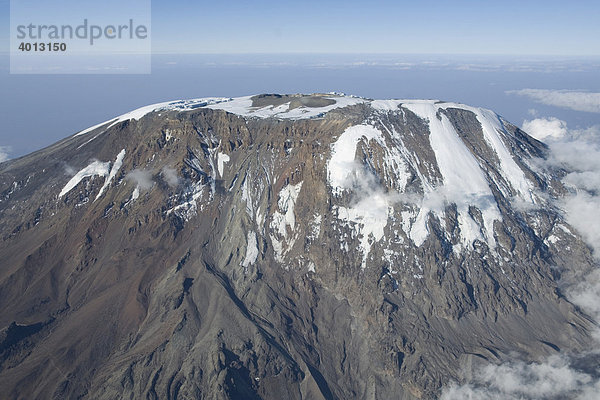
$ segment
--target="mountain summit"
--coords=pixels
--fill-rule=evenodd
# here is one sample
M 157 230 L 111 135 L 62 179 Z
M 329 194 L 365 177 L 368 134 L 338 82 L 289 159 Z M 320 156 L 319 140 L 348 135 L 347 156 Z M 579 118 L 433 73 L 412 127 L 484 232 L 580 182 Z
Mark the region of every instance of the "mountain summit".
M 331 93 L 307 95 L 262 95 L 239 98 L 210 98 L 168 102 L 141 108 L 90 128 L 33 154 L 0 165 L 0 330 L 0 389 L 9 398 L 311 399 L 435 399 L 446 382 L 464 380 L 479 365 L 502 362 L 509 354 L 530 360 L 586 347 L 594 322 L 564 297 L 558 283 L 594 264 L 589 249 L 551 201 L 567 191 L 560 181 L 565 172 L 539 168 L 547 148 L 490 110 L 431 100 L 373 100 Z

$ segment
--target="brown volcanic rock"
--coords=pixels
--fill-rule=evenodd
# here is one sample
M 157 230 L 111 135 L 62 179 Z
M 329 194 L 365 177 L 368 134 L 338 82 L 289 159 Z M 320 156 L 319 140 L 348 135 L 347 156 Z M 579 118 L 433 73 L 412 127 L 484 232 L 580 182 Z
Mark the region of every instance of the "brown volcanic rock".
M 391 202 L 383 239 L 371 237 L 368 255 L 360 245 L 366 228 L 339 217 L 362 200 L 357 188 L 334 194 L 327 170 L 333 145 L 349 127 L 367 123 L 382 132 L 384 143 L 363 139 L 357 143 L 355 161 L 367 171 L 371 185 L 392 198 L 400 192 L 422 197 L 426 183 L 441 184 L 444 178 L 429 140 L 428 122 L 406 108 L 383 110 L 367 104 L 350 105 L 310 119 L 254 118 L 202 107 L 187 111 L 161 110 L 64 140 L 48 148 L 0 166 L 0 300 L 4 308 L 0 318 L 0 390 L 9 398 L 155 398 L 258 399 L 435 398 L 448 379 L 461 379 L 464 368 L 481 360 L 496 362 L 514 351 L 531 360 L 563 350 L 584 348 L 592 322 L 562 296 L 557 282 L 567 257 L 572 263 L 570 274 L 591 266 L 590 252 L 551 206 L 525 211 L 514 209 L 512 183 L 504 180 L 499 158 L 483 138 L 482 127 L 471 110 L 449 107 L 440 112 L 453 126 L 467 149 L 481 165 L 503 220 L 494 221 L 495 249 L 486 240 L 476 240 L 469 249 L 461 248 L 461 211 L 449 201 L 441 218 L 426 218 L 428 235 L 419 247 L 402 223 L 414 223 L 415 205 L 404 199 Z M 529 167 L 531 157 L 544 157 L 545 147 L 506 123 L 503 141 L 536 191 L 552 196 L 563 191 L 556 176 L 547 176 Z M 80 171 L 96 160 L 114 165 L 120 150 L 125 149 L 124 160 L 103 194 L 96 198 L 108 177 L 87 176 L 63 196 L 58 195 L 72 177 L 65 170 Z M 322 96 L 268 97 L 252 98 L 262 106 L 325 107 L 332 101 Z M 400 187 L 401 173 L 389 165 L 389 148 L 404 148 L 406 186 Z M 546 239 L 557 234 L 570 248 L 568 257 Z M 482 221 L 482 211 L 473 205 L 468 211 L 473 221 Z

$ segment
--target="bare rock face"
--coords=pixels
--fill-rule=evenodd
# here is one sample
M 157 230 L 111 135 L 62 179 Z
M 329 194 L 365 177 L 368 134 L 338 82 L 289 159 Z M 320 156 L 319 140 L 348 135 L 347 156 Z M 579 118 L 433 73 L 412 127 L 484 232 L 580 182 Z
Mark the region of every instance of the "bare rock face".
M 66 139 L 46 149 L 0 165 L 0 390 L 6 398 L 306 399 L 434 399 L 448 380 L 460 380 L 481 362 L 501 362 L 510 352 L 530 361 L 562 351 L 575 351 L 587 345 L 592 322 L 562 295 L 557 281 L 592 266 L 590 251 L 550 201 L 563 192 L 559 171 L 553 174 L 536 169 L 536 160 L 545 158 L 546 147 L 488 110 L 434 101 L 378 101 L 335 95 L 263 95 L 237 99 L 203 99 L 165 103 L 140 109 Z

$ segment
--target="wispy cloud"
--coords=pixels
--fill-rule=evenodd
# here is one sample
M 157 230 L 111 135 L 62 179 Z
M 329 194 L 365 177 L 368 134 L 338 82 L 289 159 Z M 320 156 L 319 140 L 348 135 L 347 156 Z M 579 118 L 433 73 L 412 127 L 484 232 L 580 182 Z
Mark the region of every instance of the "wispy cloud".
M 154 185 L 152 172 L 138 169 L 134 169 L 126 175 L 126 178 L 136 183 L 140 190 L 144 191 L 149 189 Z
M 173 187 L 177 186 L 180 182 L 180 180 L 175 169 L 168 167 L 164 167 L 161 172 L 162 178 L 166 181 L 169 186 Z
M 596 113 L 600 113 L 600 93 L 580 91 L 562 90 L 532 89 L 529 88 L 525 89 L 508 91 L 505 93 L 510 94 L 528 97 L 534 101 L 540 103 L 553 106 L 580 111 Z
M 12 150 L 12 148 L 8 146 L 0 146 L 0 162 L 3 162 L 9 160 L 10 158 L 9 154 Z

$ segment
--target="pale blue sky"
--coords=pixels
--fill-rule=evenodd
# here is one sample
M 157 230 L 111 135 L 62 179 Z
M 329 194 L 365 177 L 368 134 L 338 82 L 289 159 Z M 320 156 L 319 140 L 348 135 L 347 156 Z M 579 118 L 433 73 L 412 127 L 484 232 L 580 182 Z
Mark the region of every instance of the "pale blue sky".
M 501 1 L 469 0 L 441 1 L 357 1 L 351 0 L 255 1 L 202 1 L 180 0 L 169 2 L 153 1 L 153 31 L 154 51 L 161 52 L 235 53 L 242 52 L 273 52 L 412 53 L 525 54 L 600 55 L 600 1 L 510 0 Z
M 499 1 L 466 0 L 444 1 L 380 1 L 329 0 L 277 1 L 255 0 L 204 1 L 182 0 L 163 1 L 153 0 L 152 5 L 152 23 L 153 51 L 161 53 L 271 53 L 294 52 L 342 53 L 499 54 L 600 55 L 600 1 L 511 0 Z M 7 50 L 9 0 L 0 0 L 2 48 Z M 65 0 L 55 0 L 51 3 L 58 9 Z M 87 1 L 82 0 L 78 12 L 85 8 Z M 95 10 L 92 17 L 102 18 L 102 14 Z M 69 16 L 69 10 L 64 10 L 64 15 Z M 88 4 L 100 4 L 96 1 Z

